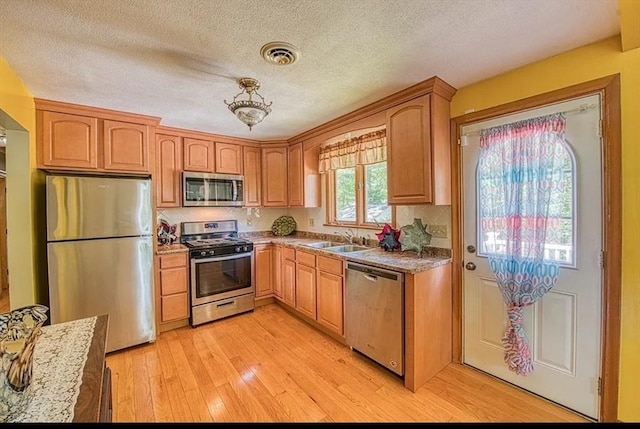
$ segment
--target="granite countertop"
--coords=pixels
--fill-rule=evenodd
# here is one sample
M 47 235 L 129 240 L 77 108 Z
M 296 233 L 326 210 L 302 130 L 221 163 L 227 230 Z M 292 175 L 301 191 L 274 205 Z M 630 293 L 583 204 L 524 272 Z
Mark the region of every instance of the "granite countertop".
M 179 253 L 188 252 L 188 248 L 182 244 L 176 243 L 177 244 L 167 245 L 158 245 L 157 248 L 156 254 L 161 255 L 166 254 Z
M 314 238 L 303 236 L 277 236 L 259 235 L 253 236 L 248 234 L 243 237 L 255 244 L 280 244 L 287 247 L 291 247 L 311 253 L 374 266 L 412 274 L 428 270 L 451 262 L 450 249 L 428 248 L 422 258 L 418 257 L 416 252 L 412 251 L 402 252 L 398 251 L 392 252 L 386 252 L 378 247 L 372 247 L 368 250 L 346 253 L 337 253 L 318 248 L 309 247 L 304 244 L 326 240 L 322 238 Z

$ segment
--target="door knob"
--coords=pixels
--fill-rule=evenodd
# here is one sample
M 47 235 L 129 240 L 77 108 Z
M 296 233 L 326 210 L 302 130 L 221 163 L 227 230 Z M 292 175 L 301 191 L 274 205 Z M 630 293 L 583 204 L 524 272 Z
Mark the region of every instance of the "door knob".
M 468 262 L 465 266 L 466 269 L 472 271 L 476 269 L 476 265 L 472 262 Z
M 476 251 L 476 250 L 475 246 L 471 245 L 470 245 L 468 246 L 467 247 L 467 251 L 470 253 L 475 253 Z

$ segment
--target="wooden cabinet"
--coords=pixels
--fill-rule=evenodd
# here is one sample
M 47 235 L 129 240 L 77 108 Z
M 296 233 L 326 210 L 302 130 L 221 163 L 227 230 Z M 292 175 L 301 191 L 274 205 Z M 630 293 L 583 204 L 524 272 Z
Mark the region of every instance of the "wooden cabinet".
M 36 156 L 38 168 L 57 170 L 103 172 L 143 173 L 148 174 L 152 172 L 152 152 L 151 144 L 159 118 L 40 99 L 35 99 L 36 115 Z
M 269 244 L 270 245 L 257 245 L 254 247 L 255 257 L 255 274 L 256 298 L 264 297 L 273 294 L 273 246 Z
M 317 279 L 316 283 L 317 293 L 317 322 L 344 337 L 344 292 L 343 260 L 322 256 L 318 256 L 317 263 Z
M 295 308 L 303 314 L 313 319 L 316 319 L 316 269 L 299 263 L 297 264 L 296 279 L 296 303 Z
M 282 264 L 282 286 L 283 302 L 291 307 L 295 307 L 296 296 L 296 264 L 294 260 L 284 258 Z
M 160 208 L 171 207 L 180 207 L 182 199 L 181 188 L 182 154 L 182 141 L 181 137 L 169 135 L 156 134 L 156 170 L 155 174 L 156 190 L 156 206 Z
M 305 150 L 302 142 L 293 145 L 288 147 L 288 205 L 291 207 L 321 207 L 321 181 L 319 171 L 319 156 L 320 146 Z
M 158 265 L 159 269 L 156 277 L 160 293 L 160 323 L 169 322 L 188 318 L 190 314 L 189 308 L 188 285 L 188 253 L 180 253 L 161 255 L 158 256 Z
M 244 179 L 244 207 L 257 207 L 261 206 L 261 151 L 259 147 L 253 147 L 245 146 L 243 149 Z
M 243 158 L 242 147 L 236 144 L 215 142 L 215 172 L 221 174 L 230 174 L 241 175 L 243 172 Z
M 78 169 L 98 169 L 98 118 L 47 111 L 43 111 L 37 116 L 40 116 L 39 137 L 40 146 L 39 167 L 62 167 Z
M 303 151 L 303 146 L 301 142 L 288 148 L 288 202 L 289 206 L 304 206 L 304 196 Z
M 341 336 L 344 335 L 344 325 L 343 321 L 344 309 L 344 284 L 343 277 L 338 275 L 322 271 L 318 268 L 317 275 L 317 321 L 321 324 L 334 331 Z
M 185 171 L 192 171 L 210 173 L 214 173 L 214 162 L 215 156 L 214 151 L 215 147 L 213 141 L 211 141 L 185 137 L 183 144 L 184 152 L 183 159 Z
M 103 120 L 103 145 L 104 169 L 109 170 L 143 172 L 150 172 L 149 157 L 149 128 L 147 125 L 130 123 L 110 120 Z
M 449 101 L 434 92 L 417 98 L 386 110 L 388 197 L 389 204 L 409 205 L 414 204 L 428 204 L 451 205 L 451 187 Z M 407 168 L 409 160 L 412 167 Z
M 277 245 L 273 249 L 273 283 L 274 295 L 276 299 L 283 300 L 284 298 L 283 294 L 282 273 L 282 247 Z
M 262 203 L 264 207 L 286 207 L 288 204 L 288 193 L 287 172 L 288 168 L 287 153 L 287 147 L 281 147 L 267 148 L 263 147 L 261 150 L 262 156 Z

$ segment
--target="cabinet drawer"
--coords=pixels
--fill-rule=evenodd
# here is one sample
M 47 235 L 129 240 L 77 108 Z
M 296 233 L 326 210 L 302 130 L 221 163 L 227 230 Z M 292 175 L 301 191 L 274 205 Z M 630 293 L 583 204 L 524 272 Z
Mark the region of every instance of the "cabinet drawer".
M 290 260 L 295 261 L 295 253 L 296 255 L 295 249 L 286 247 L 283 247 L 283 257 Z
M 162 315 L 161 320 L 164 322 L 180 319 L 189 318 L 188 296 L 186 292 L 184 293 L 161 297 Z
M 182 253 L 163 255 L 159 255 L 160 263 L 160 269 L 174 268 L 179 267 L 187 267 L 187 252 Z
M 340 260 L 323 256 L 318 256 L 317 264 L 317 268 L 320 270 L 338 275 L 343 277 L 343 264 L 342 260 Z
M 188 279 L 186 267 L 178 267 L 180 268 L 169 269 L 160 271 L 160 277 L 161 295 L 168 295 L 183 292 L 187 292 Z
M 301 264 L 314 268 L 315 268 L 316 260 L 316 256 L 313 254 L 306 252 L 302 251 L 298 251 L 296 255 L 296 261 Z

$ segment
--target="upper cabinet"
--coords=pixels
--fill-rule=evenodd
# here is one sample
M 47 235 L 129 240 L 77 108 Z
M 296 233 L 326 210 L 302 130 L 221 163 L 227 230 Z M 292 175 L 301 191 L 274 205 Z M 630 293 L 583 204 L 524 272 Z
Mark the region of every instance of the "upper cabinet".
M 261 195 L 261 149 L 258 147 L 243 146 L 244 181 L 244 203 L 245 207 L 260 207 L 262 202 Z
M 215 172 L 221 174 L 228 174 L 241 175 L 243 172 L 243 161 L 242 146 L 234 144 L 215 142 Z
M 155 177 L 156 187 L 156 206 L 160 208 L 171 207 L 181 207 L 181 188 L 182 156 L 182 137 L 172 135 L 156 134 L 156 173 Z
M 451 174 L 450 155 L 451 147 L 450 134 L 449 99 L 433 92 L 390 108 L 386 110 L 387 146 L 388 203 L 401 205 L 422 204 L 451 205 Z
M 194 171 L 199 172 L 214 173 L 214 161 L 215 157 L 214 150 L 214 142 L 210 141 L 192 138 L 184 138 L 183 149 L 184 147 L 184 171 Z
M 288 167 L 288 151 L 287 147 L 262 147 L 262 202 L 264 207 L 286 207 L 288 204 L 288 177 L 287 173 Z
M 151 173 L 152 167 L 150 142 L 155 131 L 159 118 L 150 117 L 102 109 L 44 100 L 36 99 L 37 135 L 37 168 L 67 170 L 139 173 Z
M 318 170 L 319 164 L 319 147 L 304 150 L 303 143 L 301 142 L 288 147 L 288 205 L 291 207 L 320 207 L 321 203 L 320 176 Z
M 98 118 L 54 112 L 44 111 L 38 114 L 40 118 L 39 137 L 40 159 L 38 165 L 44 167 L 63 167 L 89 169 L 98 169 Z
M 150 171 L 149 166 L 149 126 L 109 120 L 104 120 L 103 127 L 104 167 L 107 170 L 134 171 L 139 171 L 146 172 Z

